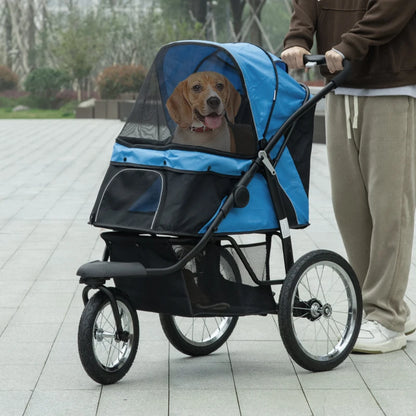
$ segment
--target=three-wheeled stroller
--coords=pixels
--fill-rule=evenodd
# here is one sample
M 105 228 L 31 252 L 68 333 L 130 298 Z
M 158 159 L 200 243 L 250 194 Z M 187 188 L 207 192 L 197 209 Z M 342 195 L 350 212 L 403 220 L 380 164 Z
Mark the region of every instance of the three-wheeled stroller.
M 81 361 L 89 376 L 101 384 L 115 383 L 127 373 L 135 357 L 139 339 L 139 328 L 136 309 L 160 313 L 160 321 L 168 340 L 181 352 L 194 356 L 210 354 L 224 344 L 234 329 L 239 316 L 277 314 L 282 339 L 289 354 L 298 364 L 311 371 L 331 370 L 345 359 L 354 345 L 361 321 L 362 306 L 359 285 L 350 265 L 336 253 L 324 250 L 310 252 L 294 262 L 289 230 L 308 226 L 308 191 L 314 108 L 316 102 L 342 81 L 345 70 L 315 97 L 310 97 L 306 88 L 292 79 L 279 59 L 260 48 L 247 43 L 225 44 L 197 41 L 183 41 L 170 44 L 160 50 L 140 92 L 131 114 L 116 141 L 110 163 L 89 221 L 94 225 L 112 230 L 101 234 L 106 244 L 103 260 L 85 264 L 79 268 L 80 283 L 85 284 L 83 295 L 85 307 L 80 320 L 78 342 Z M 193 146 L 172 141 L 176 126 L 165 104 L 178 84 L 191 74 L 205 71 L 220 73 L 228 79 L 241 96 L 241 102 L 231 126 L 235 139 L 235 151 L 221 151 L 205 146 Z M 282 251 L 285 276 L 275 276 L 270 263 L 276 259 L 277 251 Z M 280 285 L 278 304 L 272 289 L 275 285 Z M 110 280 L 114 281 L 114 288 L 104 285 Z M 97 292 L 89 297 L 91 288 Z

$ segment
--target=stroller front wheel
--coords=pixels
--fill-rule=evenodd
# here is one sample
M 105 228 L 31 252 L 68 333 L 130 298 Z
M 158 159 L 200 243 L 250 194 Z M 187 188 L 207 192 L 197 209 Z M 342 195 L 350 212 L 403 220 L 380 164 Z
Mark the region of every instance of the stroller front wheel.
M 361 293 L 358 281 L 353 270 L 346 260 L 334 252 L 323 250 L 316 250 L 305 255 L 296 262 L 289 271 L 281 289 L 279 300 L 279 313 L 278 317 L 281 336 L 289 355 L 300 365 L 304 368 L 311 371 L 328 371 L 344 361 L 353 348 L 359 332 L 361 323 L 362 307 Z
M 139 339 L 139 327 L 137 314 L 128 301 L 119 290 L 110 288 L 115 298 L 119 312 L 123 331 L 122 336 L 118 335 L 114 316 L 109 297 L 101 291 L 97 292 L 88 302 L 81 316 L 78 334 L 78 346 L 81 362 L 88 375 L 97 382 L 104 385 L 116 383 L 128 372 L 134 360 L 137 351 Z

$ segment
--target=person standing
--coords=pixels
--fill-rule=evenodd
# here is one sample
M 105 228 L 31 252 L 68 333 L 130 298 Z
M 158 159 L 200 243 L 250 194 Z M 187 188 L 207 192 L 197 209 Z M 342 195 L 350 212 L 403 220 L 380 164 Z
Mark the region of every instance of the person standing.
M 323 75 L 329 80 L 336 71 L 342 70 L 344 57 L 352 62 L 350 75 L 344 84 L 326 97 L 326 134 L 333 206 L 337 222 L 349 260 L 357 275 L 362 290 L 364 315 L 358 338 L 353 351 L 368 353 L 380 353 L 398 350 L 406 346 L 406 336 L 416 330 L 416 323 L 405 300 L 411 262 L 416 196 L 416 52 L 416 0 L 293 0 L 294 9 L 281 57 L 291 69 L 304 68 L 303 55 L 309 54 L 316 35 L 317 53 L 326 55 L 327 67 L 322 68 Z

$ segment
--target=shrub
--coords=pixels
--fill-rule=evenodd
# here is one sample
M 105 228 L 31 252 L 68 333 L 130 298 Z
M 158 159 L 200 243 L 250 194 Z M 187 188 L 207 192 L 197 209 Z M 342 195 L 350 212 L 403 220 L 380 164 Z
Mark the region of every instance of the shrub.
M 114 65 L 103 70 L 103 71 L 98 77 L 97 82 L 101 98 L 106 99 L 114 99 L 119 97 L 121 93 L 132 92 L 137 93 L 139 90 L 144 80 L 146 73 L 145 68 L 139 65 L 136 66 L 132 65 Z
M 34 97 L 41 108 L 50 108 L 54 106 L 57 93 L 69 84 L 69 77 L 65 72 L 50 68 L 38 68 L 31 72 L 26 79 L 24 84 L 25 90 L 29 92 Z
M 77 92 L 73 90 L 65 89 L 64 89 L 60 91 L 55 95 L 54 104 L 55 107 L 60 108 L 65 105 L 72 102 L 77 101 Z
M 6 66 L 0 65 L 0 91 L 10 90 L 16 88 L 18 83 L 18 76 Z

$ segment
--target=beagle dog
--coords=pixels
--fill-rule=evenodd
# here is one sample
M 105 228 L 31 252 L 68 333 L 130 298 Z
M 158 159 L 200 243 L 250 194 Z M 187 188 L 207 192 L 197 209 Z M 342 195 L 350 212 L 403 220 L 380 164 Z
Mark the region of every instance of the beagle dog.
M 175 143 L 206 147 L 227 152 L 236 152 L 236 147 L 234 137 L 228 123 L 233 123 L 241 103 L 241 97 L 229 80 L 220 73 L 207 71 L 194 73 L 178 84 L 166 103 L 168 111 L 172 119 L 178 125 L 171 141 Z

